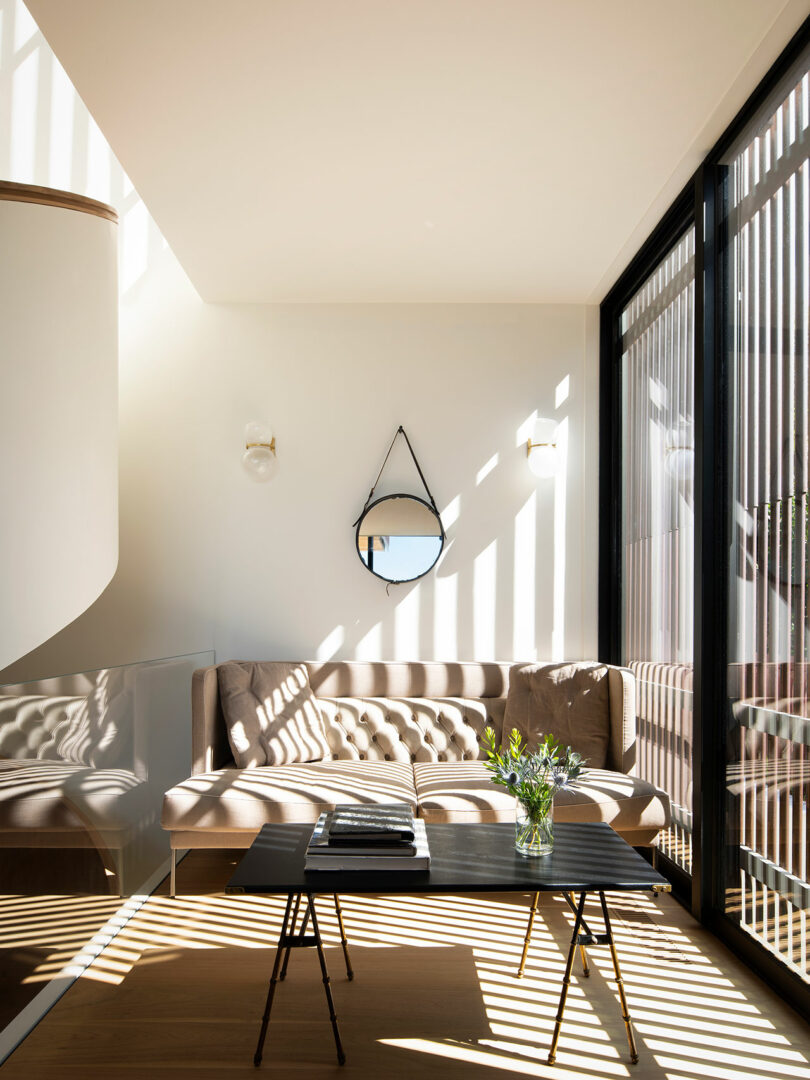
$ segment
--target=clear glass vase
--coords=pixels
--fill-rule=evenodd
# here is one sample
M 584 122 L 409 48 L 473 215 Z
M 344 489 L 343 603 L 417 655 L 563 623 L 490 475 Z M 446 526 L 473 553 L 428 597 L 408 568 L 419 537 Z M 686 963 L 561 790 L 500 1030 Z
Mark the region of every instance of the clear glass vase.
M 530 808 L 519 800 L 516 800 L 515 839 L 515 847 L 518 853 L 526 857 L 536 857 L 548 854 L 553 850 L 553 827 L 551 806 L 546 812 L 542 813 Z

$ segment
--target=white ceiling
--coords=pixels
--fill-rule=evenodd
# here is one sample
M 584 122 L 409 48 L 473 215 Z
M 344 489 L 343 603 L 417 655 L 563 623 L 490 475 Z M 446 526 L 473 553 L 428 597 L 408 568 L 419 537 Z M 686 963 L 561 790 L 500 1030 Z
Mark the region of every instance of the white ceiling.
M 809 11 L 804 0 L 26 0 L 34 16 L 198 291 L 210 301 L 498 301 L 597 302 Z

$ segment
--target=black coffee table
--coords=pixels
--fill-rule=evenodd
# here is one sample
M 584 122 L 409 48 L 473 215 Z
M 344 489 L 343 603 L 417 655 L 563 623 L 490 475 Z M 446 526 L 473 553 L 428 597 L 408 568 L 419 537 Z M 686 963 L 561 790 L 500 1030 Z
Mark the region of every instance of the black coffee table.
M 553 1065 L 577 947 L 581 949 L 584 974 L 588 974 L 585 946 L 606 945 L 610 948 L 632 1060 L 635 1064 L 638 1057 L 605 897 L 605 892 L 645 890 L 669 891 L 669 883 L 605 823 L 559 823 L 554 825 L 554 850 L 550 855 L 526 859 L 514 850 L 514 824 L 427 824 L 431 864 L 428 871 L 304 871 L 304 856 L 313 826 L 293 824 L 265 825 L 231 877 L 225 892 L 287 895 L 287 904 L 275 956 L 254 1064 L 260 1065 L 276 984 L 285 977 L 291 948 L 313 947 L 317 948 L 339 1063 L 345 1062 L 313 898 L 324 893 L 334 897 L 348 977 L 353 977 L 338 896 L 342 894 L 390 894 L 530 892 L 534 894 L 518 978 L 522 973 L 540 892 L 562 893 L 576 915 L 548 1060 Z M 599 895 L 604 925 L 603 933 L 593 933 L 582 915 L 589 892 Z M 301 922 L 295 930 L 302 903 Z

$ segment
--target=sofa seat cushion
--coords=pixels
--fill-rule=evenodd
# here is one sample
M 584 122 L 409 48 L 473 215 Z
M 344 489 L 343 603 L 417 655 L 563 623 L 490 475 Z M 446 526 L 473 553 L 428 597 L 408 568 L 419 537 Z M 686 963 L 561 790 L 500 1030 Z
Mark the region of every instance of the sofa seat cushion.
M 149 808 L 147 785 L 130 771 L 121 769 L 97 769 L 76 764 L 41 760 L 10 759 L 0 761 L 0 832 L 66 832 L 89 829 L 119 831 L 132 826 Z
M 554 820 L 562 822 L 607 822 L 618 832 L 624 834 L 654 834 L 669 824 L 669 802 L 665 795 L 649 783 L 638 778 L 605 770 L 587 769 L 575 788 L 558 792 L 554 804 Z M 502 787 L 493 783 L 482 761 L 443 764 L 417 763 L 413 766 L 420 815 L 429 823 L 514 821 L 516 800 Z
M 215 772 L 196 774 L 169 790 L 164 797 L 162 823 L 165 829 L 192 831 L 259 831 L 263 824 L 285 822 L 315 822 L 320 814 L 340 803 L 371 804 L 406 803 L 416 809 L 416 798 L 411 763 L 334 760 L 282 766 L 219 770 Z

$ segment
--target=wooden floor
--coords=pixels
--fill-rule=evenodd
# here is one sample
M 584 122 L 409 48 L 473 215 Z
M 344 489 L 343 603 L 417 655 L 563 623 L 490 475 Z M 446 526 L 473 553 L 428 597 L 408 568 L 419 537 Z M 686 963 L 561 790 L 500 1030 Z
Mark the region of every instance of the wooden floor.
M 3 1080 L 147 1078 L 178 1080 L 266 1075 L 281 1080 L 342 1077 L 489 1080 L 519 1076 L 588 1080 L 706 1080 L 810 1078 L 810 1029 L 669 898 L 635 894 L 615 898 L 611 910 L 640 1052 L 639 1064 L 631 1066 L 607 949 L 591 949 L 592 974 L 586 980 L 577 966 L 555 1067 L 545 1064 L 572 920 L 560 898 L 546 897 L 537 919 L 525 979 L 514 978 L 526 925 L 528 896 L 343 898 L 356 979 L 346 981 L 333 907 L 326 897 L 318 905 L 347 1064 L 337 1065 L 315 950 L 294 951 L 287 980 L 279 988 L 261 1070 L 255 1070 L 252 1060 L 282 909 L 281 899 L 218 895 L 238 856 L 227 852 L 192 853 L 180 868 L 181 897 L 153 896 L 2 1067 Z

